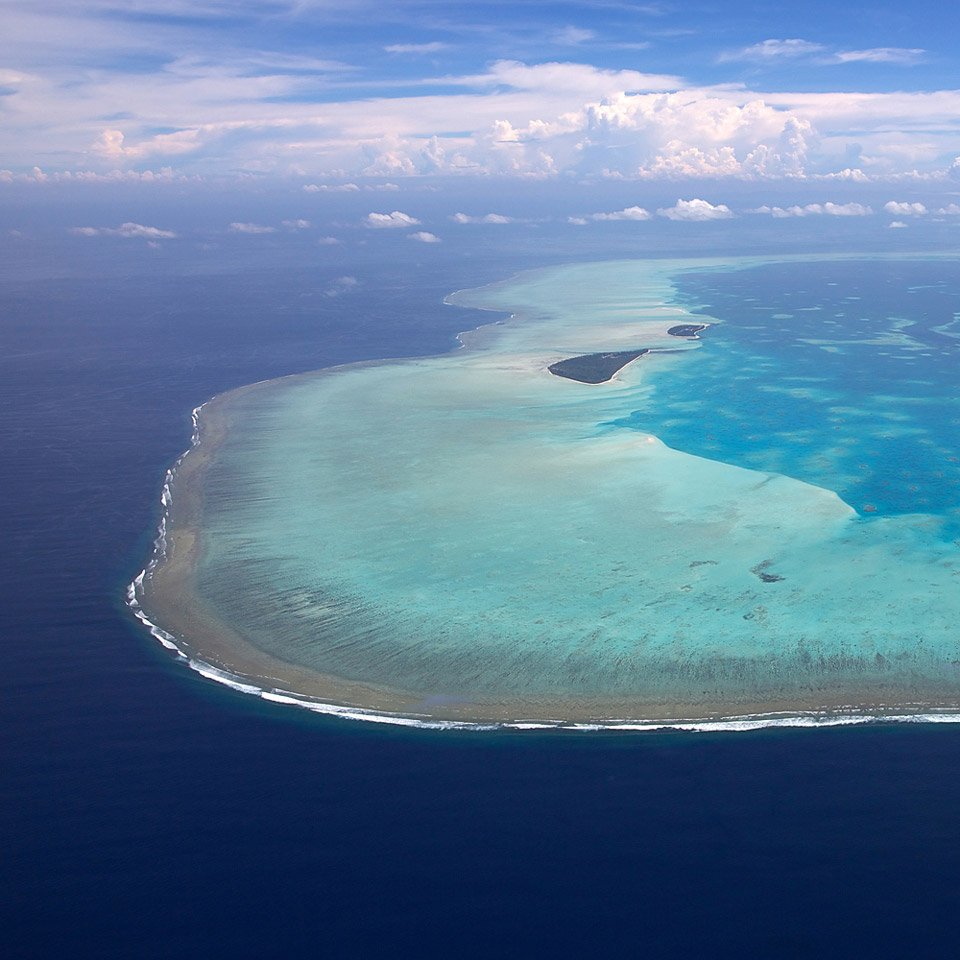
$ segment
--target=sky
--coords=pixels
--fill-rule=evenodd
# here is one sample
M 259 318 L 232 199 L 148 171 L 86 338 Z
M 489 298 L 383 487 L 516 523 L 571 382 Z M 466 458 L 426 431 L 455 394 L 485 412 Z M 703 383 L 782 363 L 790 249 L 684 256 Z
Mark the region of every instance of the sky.
M 960 182 L 960 63 L 955 42 L 960 16 L 952 5 L 921 2 L 808 3 L 588 0 L 578 2 L 389 0 L 0 0 L 0 181 L 14 182 L 47 178 L 208 179 L 290 178 L 317 185 L 430 176 L 678 182 L 696 180 L 761 182 Z

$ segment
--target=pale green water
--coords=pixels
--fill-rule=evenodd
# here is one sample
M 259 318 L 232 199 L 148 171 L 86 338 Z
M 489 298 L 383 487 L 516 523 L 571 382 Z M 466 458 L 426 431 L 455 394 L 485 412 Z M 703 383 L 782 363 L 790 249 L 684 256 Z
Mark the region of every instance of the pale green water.
M 939 519 L 915 515 L 865 521 L 831 490 L 782 475 L 761 472 L 677 451 L 637 429 L 611 426 L 656 399 L 656 390 L 711 345 L 668 337 L 669 325 L 700 321 L 671 303 L 676 263 L 617 262 L 552 268 L 457 296 L 457 303 L 518 314 L 468 338 L 468 348 L 443 357 L 352 368 L 284 381 L 229 401 L 230 437 L 218 453 L 205 492 L 205 555 L 198 573 L 199 592 L 212 610 L 261 648 L 287 661 L 345 678 L 384 684 L 436 699 L 593 700 L 730 703 L 754 701 L 816 705 L 819 690 L 848 692 L 850 702 L 907 702 L 959 693 L 957 546 L 938 537 Z M 643 357 L 608 384 L 590 386 L 551 376 L 548 364 L 573 355 L 642 347 L 677 351 Z

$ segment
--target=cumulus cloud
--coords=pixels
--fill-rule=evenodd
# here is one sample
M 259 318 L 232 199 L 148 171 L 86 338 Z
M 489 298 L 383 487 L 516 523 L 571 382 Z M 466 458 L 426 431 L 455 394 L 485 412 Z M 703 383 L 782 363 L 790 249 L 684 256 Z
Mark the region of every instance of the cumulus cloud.
M 848 217 L 867 216 L 873 214 L 873 209 L 869 206 L 854 202 L 839 204 L 831 202 L 824 203 L 812 203 L 801 206 L 797 205 L 787 207 L 773 206 L 763 206 L 751 212 L 763 214 L 769 214 L 775 218 L 785 218 L 828 215 L 826 216 Z
M 888 224 L 888 228 L 895 229 L 906 228 L 907 224 L 902 221 L 893 221 Z
M 205 131 L 203 127 L 193 127 L 162 134 L 158 134 L 135 145 L 127 145 L 125 133 L 116 129 L 104 129 L 92 146 L 92 152 L 114 161 L 132 160 L 136 161 L 152 155 L 175 156 L 192 153 L 201 145 Z
M 132 222 L 125 222 L 116 231 L 118 235 L 127 238 L 166 239 L 177 237 L 175 232 Z
M 890 201 L 884 204 L 884 210 L 888 213 L 895 216 L 922 216 L 928 213 L 926 206 L 922 203 L 918 202 L 904 202 Z
M 441 242 L 440 238 L 428 231 L 418 231 L 408 235 L 409 239 L 424 243 L 433 244 Z
M 503 172 L 522 171 L 546 175 L 561 170 L 653 178 L 722 177 L 763 178 L 804 176 L 818 137 L 810 121 L 790 110 L 778 109 L 758 99 L 737 103 L 726 97 L 678 93 L 656 94 L 618 93 L 549 121 L 539 120 L 520 126 L 504 120 L 495 124 L 490 135 L 491 154 Z
M 669 179 L 688 178 L 708 178 L 740 175 L 744 170 L 732 146 L 714 147 L 704 149 L 686 144 L 682 141 L 675 140 L 667 143 L 663 151 L 657 155 L 647 164 L 640 167 L 637 173 L 642 177 L 652 179 L 665 178 Z
M 299 230 L 311 228 L 311 222 L 306 219 L 288 219 L 282 221 L 282 225 L 290 229 Z
M 359 285 L 356 276 L 341 276 L 332 281 L 324 290 L 324 295 L 330 298 L 339 297 L 349 292 Z
M 110 228 L 86 226 L 73 228 L 71 232 L 80 236 L 114 236 L 131 239 L 145 239 L 150 240 L 171 239 L 177 236 L 175 232 L 132 222 L 126 222 L 115 228 Z
M 249 235 L 258 235 L 276 233 L 276 227 L 247 222 L 233 222 L 229 224 L 229 228 L 232 232 Z
M 849 202 L 845 204 L 838 204 L 827 202 L 824 206 L 826 214 L 836 216 L 870 216 L 874 212 L 871 206 L 854 202 Z
M 149 32 L 152 53 L 138 70 L 102 68 L 76 72 L 64 56 L 50 61 L 50 76 L 9 76 L 15 92 L 5 97 L 6 167 L 27 171 L 38 156 L 59 156 L 65 171 L 102 161 L 104 170 L 119 168 L 136 177 L 143 167 L 173 165 L 177 172 L 229 171 L 297 176 L 307 192 L 353 191 L 344 181 L 364 177 L 479 174 L 530 177 L 574 176 L 664 179 L 726 177 L 748 179 L 911 176 L 960 179 L 960 166 L 946 171 L 943 156 L 960 154 L 960 90 L 853 92 L 800 83 L 801 90 L 748 88 L 736 83 L 701 86 L 674 75 L 602 68 L 586 63 L 495 61 L 479 72 L 447 76 L 405 75 L 402 90 L 393 69 L 378 74 L 371 62 L 362 76 L 312 59 L 253 50 L 184 53 L 185 45 L 171 43 L 168 34 L 135 20 L 123 22 L 124 33 Z M 850 51 L 790 37 L 766 40 L 726 55 L 726 59 L 771 66 L 811 63 L 907 63 L 922 56 L 917 48 L 882 47 Z M 391 44 L 395 53 L 429 53 L 430 44 Z M 851 131 L 856 131 L 857 156 L 851 155 Z
M 937 210 L 938 215 L 955 216 L 960 216 L 960 205 L 955 203 L 951 203 Z
M 734 214 L 729 207 L 723 204 L 714 205 L 702 199 L 695 198 L 690 200 L 679 199 L 674 207 L 666 208 L 661 208 L 656 211 L 658 215 L 674 221 L 706 221 L 732 218 Z
M 301 188 L 308 193 L 356 193 L 362 190 L 371 191 L 396 192 L 400 189 L 399 184 L 388 182 L 359 185 L 353 181 L 344 183 L 312 183 L 306 184 Z
M 327 192 L 342 192 L 346 193 L 353 192 L 358 192 L 361 188 L 355 183 L 350 182 L 342 184 L 317 184 L 315 183 L 305 184 L 302 189 L 306 192 L 310 193 Z
M 647 210 L 639 206 L 631 206 L 618 211 L 610 212 L 600 212 L 589 215 L 587 219 L 595 221 L 642 221 L 651 219 L 651 213 Z M 681 204 L 685 201 L 679 201 Z
M 407 214 L 400 211 L 394 211 L 390 213 L 384 213 L 372 212 L 367 215 L 365 222 L 368 227 L 379 229 L 402 228 L 421 224 L 419 220 Z
M 0 183 L 48 184 L 65 183 L 97 183 L 101 184 L 130 183 L 155 184 L 180 183 L 198 179 L 175 174 L 169 166 L 156 170 L 122 170 L 116 169 L 105 172 L 89 170 L 61 171 L 46 172 L 39 167 L 34 166 L 29 172 L 17 172 L 7 169 L 0 170 Z
M 813 179 L 826 180 L 834 180 L 865 183 L 870 181 L 871 178 L 860 168 L 851 168 L 847 167 L 836 171 L 813 175 Z
M 513 222 L 513 218 L 501 214 L 491 213 L 481 216 L 472 216 L 459 212 L 452 215 L 450 219 L 459 224 L 508 224 Z
M 873 210 L 870 206 L 854 202 L 850 202 L 843 204 L 837 204 L 832 202 L 828 202 L 823 205 L 823 213 L 830 216 L 851 217 L 869 216 L 873 214 Z

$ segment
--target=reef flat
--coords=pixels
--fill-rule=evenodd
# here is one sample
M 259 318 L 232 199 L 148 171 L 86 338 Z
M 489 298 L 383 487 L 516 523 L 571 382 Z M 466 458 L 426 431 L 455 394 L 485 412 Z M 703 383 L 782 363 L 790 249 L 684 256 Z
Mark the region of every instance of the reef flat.
M 754 268 L 760 263 L 618 262 L 545 269 L 451 298 L 460 305 L 513 313 L 510 321 L 480 328 L 464 338 L 466 349 L 441 357 L 357 365 L 258 384 L 214 399 L 200 412 L 197 442 L 170 478 L 163 548 L 132 593 L 145 619 L 197 664 L 271 696 L 406 717 L 411 721 L 633 723 L 771 716 L 908 715 L 956 708 L 960 700 L 958 552 L 938 512 L 868 517 L 825 485 L 668 446 L 655 431 L 724 415 L 729 401 L 669 400 L 671 384 L 693 384 L 706 363 L 729 390 L 773 364 L 769 356 L 735 350 L 725 322 L 695 314 L 679 300 L 675 280 L 686 272 Z M 558 364 L 642 356 L 589 388 L 555 372 Z M 819 391 L 841 407 L 834 383 L 806 384 L 795 400 Z M 912 360 L 922 361 L 930 349 L 918 340 L 899 341 Z M 936 408 L 914 404 L 915 430 Z M 710 324 L 709 341 L 690 339 Z M 771 382 L 791 383 L 777 367 Z M 771 450 L 788 442 L 770 433 Z

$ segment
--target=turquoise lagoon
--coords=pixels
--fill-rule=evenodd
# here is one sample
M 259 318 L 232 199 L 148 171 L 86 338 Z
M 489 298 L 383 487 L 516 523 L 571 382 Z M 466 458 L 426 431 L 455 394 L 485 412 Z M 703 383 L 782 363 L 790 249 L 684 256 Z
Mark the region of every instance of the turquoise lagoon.
M 185 597 L 149 587 L 168 558 L 161 555 L 139 588 L 146 611 L 202 668 L 278 699 L 426 719 L 623 723 L 702 718 L 949 714 L 960 704 L 960 405 L 954 387 L 960 343 L 960 277 L 955 259 L 800 259 L 776 261 L 620 261 L 557 266 L 450 297 L 457 305 L 492 311 L 453 353 L 437 357 L 357 365 L 273 381 L 219 397 L 200 416 L 199 440 L 189 455 L 203 468 L 171 480 L 173 502 L 203 501 L 187 521 L 199 544 Z M 577 355 L 649 349 L 602 385 L 551 375 L 549 365 Z M 258 673 L 230 658 L 229 644 L 208 642 L 219 627 L 270 665 Z M 205 627 L 192 637 L 176 629 L 175 606 L 192 603 L 203 609 Z M 677 338 L 666 331 L 682 323 L 709 323 L 699 339 Z M 224 428 L 214 443 L 203 426 L 214 413 Z

